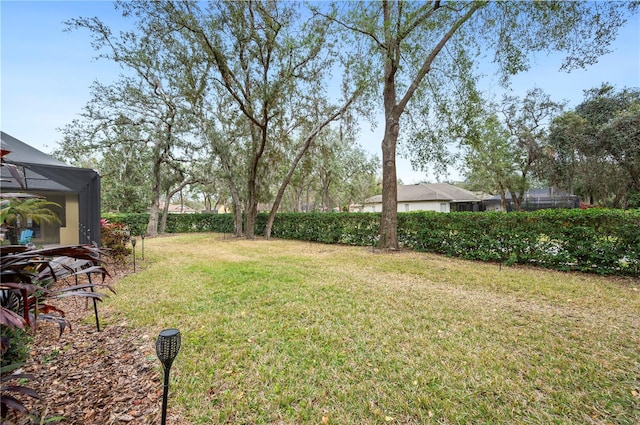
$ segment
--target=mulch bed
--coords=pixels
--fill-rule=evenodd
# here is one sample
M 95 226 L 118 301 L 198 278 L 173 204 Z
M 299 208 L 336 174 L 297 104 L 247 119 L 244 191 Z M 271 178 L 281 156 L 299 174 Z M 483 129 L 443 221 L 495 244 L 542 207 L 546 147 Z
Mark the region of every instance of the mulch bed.
M 122 319 L 117 319 L 97 303 L 102 330 L 97 333 L 92 302 L 76 298 L 68 298 L 51 303 L 65 311 L 73 330 L 66 329 L 61 337 L 57 325 L 46 323 L 40 325 L 34 337 L 29 358 L 22 369 L 22 373 L 32 374 L 34 379 L 23 384 L 36 390 L 43 400 L 25 400 L 32 413 L 49 418 L 58 416 L 65 417 L 57 424 L 160 424 L 162 396 L 162 367 L 155 353 L 155 335 L 149 335 L 146 330 L 131 327 Z M 172 404 L 170 392 L 167 424 L 187 424 Z M 6 424 L 22 425 L 42 422 L 25 418 L 16 419 L 10 417 Z M 117 288 L 116 282 L 124 273 L 117 272 L 106 282 Z

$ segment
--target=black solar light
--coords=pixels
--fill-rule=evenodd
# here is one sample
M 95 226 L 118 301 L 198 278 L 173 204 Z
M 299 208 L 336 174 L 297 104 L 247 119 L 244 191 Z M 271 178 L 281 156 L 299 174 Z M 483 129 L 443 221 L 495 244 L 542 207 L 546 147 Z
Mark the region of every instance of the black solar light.
M 145 236 L 146 236 L 144 232 L 140 235 L 142 242 L 142 259 L 144 262 L 144 244 Z
M 131 242 L 133 249 L 133 271 L 135 274 L 136 270 L 136 260 L 135 249 L 137 240 L 134 237 L 133 239 L 132 237 Z
M 156 342 L 156 352 L 159 359 L 162 363 L 164 368 L 164 383 L 162 409 L 162 414 L 161 425 L 165 425 L 166 423 L 167 402 L 169 383 L 169 375 L 171 366 L 180 349 L 181 341 L 180 333 L 178 329 L 166 329 L 161 331 Z

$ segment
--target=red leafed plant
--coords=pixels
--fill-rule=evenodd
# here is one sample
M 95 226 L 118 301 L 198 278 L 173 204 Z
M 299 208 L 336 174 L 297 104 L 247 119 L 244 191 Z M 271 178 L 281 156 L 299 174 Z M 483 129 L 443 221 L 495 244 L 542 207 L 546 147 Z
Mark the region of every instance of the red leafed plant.
M 70 324 L 62 311 L 49 303 L 53 299 L 72 296 L 78 296 L 100 301 L 106 294 L 94 291 L 98 288 L 105 288 L 113 292 L 112 288 L 104 284 L 104 277 L 108 275 L 102 261 L 104 254 L 99 248 L 91 245 L 76 245 L 34 250 L 29 250 L 26 246 L 0 246 L 0 328 L 2 328 L 2 337 L 0 341 L 0 352 L 4 357 L 10 347 L 9 330 L 21 329 L 35 332 L 38 322 L 43 321 L 55 322 L 59 327 L 61 334 Z M 20 383 L 31 378 L 19 372 L 20 363 L 2 364 L 0 382 L 0 417 L 4 419 L 11 414 L 17 415 L 29 413 L 21 400 L 22 396 L 39 397 L 34 390 Z M 68 286 L 54 285 L 62 279 L 72 282 Z M 93 283 L 92 276 L 98 276 L 101 283 Z
M 125 225 L 118 223 L 113 223 L 106 219 L 102 218 L 100 222 L 101 228 L 101 246 L 108 250 L 110 259 L 113 263 L 122 265 L 126 262 L 128 257 L 131 253 L 131 251 L 127 246 L 130 240 L 130 232 Z

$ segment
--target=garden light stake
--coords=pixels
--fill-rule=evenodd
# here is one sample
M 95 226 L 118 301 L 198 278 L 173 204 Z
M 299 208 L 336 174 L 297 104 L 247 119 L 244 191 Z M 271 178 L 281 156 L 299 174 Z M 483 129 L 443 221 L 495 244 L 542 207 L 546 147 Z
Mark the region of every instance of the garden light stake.
M 136 270 L 136 258 L 135 249 L 137 240 L 134 237 L 133 239 L 132 237 L 131 242 L 133 249 L 133 271 L 135 274 Z
M 167 400 L 168 398 L 169 378 L 170 370 L 172 364 L 180 349 L 181 341 L 181 336 L 178 329 L 165 329 L 160 333 L 156 342 L 156 351 L 158 358 L 163 365 L 164 371 L 164 381 L 161 424 L 166 425 Z

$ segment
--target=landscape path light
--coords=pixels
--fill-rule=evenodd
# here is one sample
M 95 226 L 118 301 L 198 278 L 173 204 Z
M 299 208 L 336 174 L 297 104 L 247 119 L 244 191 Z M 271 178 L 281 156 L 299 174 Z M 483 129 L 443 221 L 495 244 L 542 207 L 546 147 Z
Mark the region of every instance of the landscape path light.
M 180 349 L 181 341 L 181 336 L 179 330 L 171 328 L 161 331 L 156 342 L 156 351 L 158 358 L 163 365 L 164 371 L 164 382 L 162 408 L 162 414 L 161 425 L 165 425 L 166 423 L 167 404 L 169 383 L 169 375 L 172 364 Z
M 145 236 L 146 236 L 144 232 L 140 235 L 142 242 L 142 259 L 144 262 L 144 246 Z
M 136 258 L 135 249 L 137 240 L 134 237 L 133 239 L 132 237 L 131 242 L 133 249 L 133 271 L 135 274 L 136 270 Z

